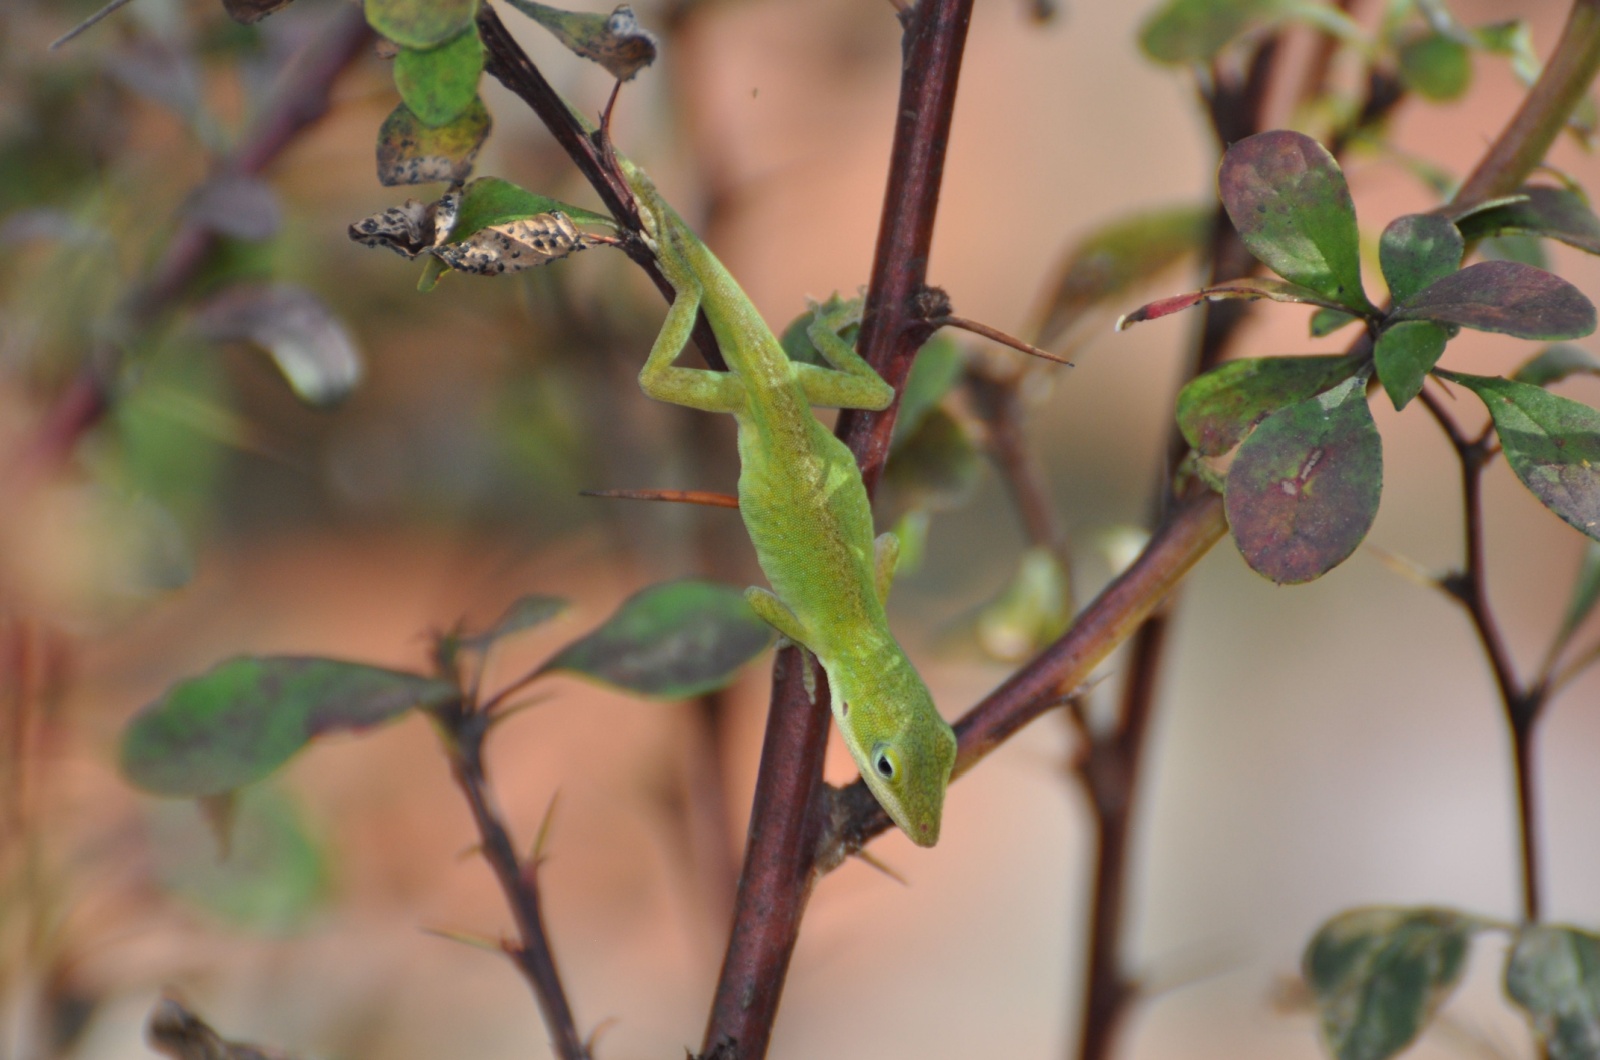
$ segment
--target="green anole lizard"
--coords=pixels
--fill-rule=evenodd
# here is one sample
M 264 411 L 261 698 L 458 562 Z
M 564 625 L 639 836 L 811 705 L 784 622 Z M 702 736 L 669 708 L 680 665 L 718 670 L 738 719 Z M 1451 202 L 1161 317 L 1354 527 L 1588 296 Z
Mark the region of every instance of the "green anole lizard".
M 859 469 L 849 449 L 812 416 L 811 406 L 881 410 L 891 403 L 894 391 L 836 332 L 846 321 L 817 311 L 807 335 L 832 368 L 792 361 L 733 277 L 658 193 L 648 176 L 621 156 L 616 157 L 637 202 L 645 236 L 676 296 L 639 378 L 643 391 L 655 399 L 736 417 L 741 470 L 738 485 L 739 510 L 772 591 L 751 587 L 745 597 L 762 618 L 817 658 L 828 678 L 833 716 L 867 785 L 895 823 L 918 845 L 931 846 L 938 840 L 944 794 L 956 756 L 955 734 L 937 711 L 927 687 L 889 630 L 884 607 L 898 553 L 898 541 L 891 532 L 874 539 L 872 512 Z M 730 370 L 725 372 L 674 366 L 702 309 Z

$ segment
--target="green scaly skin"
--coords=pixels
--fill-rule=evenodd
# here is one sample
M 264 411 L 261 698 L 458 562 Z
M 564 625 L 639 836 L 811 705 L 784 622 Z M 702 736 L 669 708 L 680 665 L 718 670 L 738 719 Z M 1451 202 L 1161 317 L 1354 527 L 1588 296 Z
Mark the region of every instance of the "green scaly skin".
M 833 368 L 792 362 L 736 281 L 663 199 L 645 173 L 619 157 L 662 273 L 677 293 L 639 379 L 646 394 L 659 400 L 736 416 L 740 459 L 739 508 L 772 592 L 754 587 L 745 593 L 753 608 L 780 633 L 810 650 L 828 675 L 834 717 L 869 788 L 896 824 L 917 844 L 931 847 L 939 837 L 943 799 L 957 752 L 955 734 L 937 711 L 927 687 L 889 630 L 883 606 L 898 550 L 892 533 L 874 540 L 871 507 L 857 465 L 849 449 L 812 416 L 811 406 L 882 410 L 893 400 L 893 390 L 836 334 L 848 310 L 813 320 L 808 336 Z M 730 369 L 727 373 L 674 366 L 703 309 Z

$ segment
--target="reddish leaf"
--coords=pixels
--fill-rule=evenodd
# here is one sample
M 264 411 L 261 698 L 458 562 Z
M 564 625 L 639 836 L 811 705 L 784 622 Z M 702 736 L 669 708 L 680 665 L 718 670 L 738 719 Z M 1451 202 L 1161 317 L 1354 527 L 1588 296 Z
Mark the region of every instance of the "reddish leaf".
M 1351 376 L 1361 362 L 1350 357 L 1325 355 L 1232 360 L 1185 385 L 1177 400 L 1177 422 L 1190 445 L 1204 456 L 1218 456 L 1236 447 L 1259 422 L 1275 411 L 1322 393 Z
M 1581 337 L 1596 330 L 1596 312 L 1592 303 L 1571 284 L 1543 270 L 1512 261 L 1483 261 L 1442 278 L 1395 308 L 1390 319 L 1423 319 L 1537 340 L 1557 340 Z
M 1266 418 L 1242 444 L 1226 478 L 1225 505 L 1236 543 L 1250 567 L 1281 585 L 1314 580 L 1349 556 L 1366 536 L 1378 509 L 1382 477 L 1381 443 L 1365 397 L 1365 379 L 1360 375 L 1331 390 L 1283 409 Z
M 1152 302 L 1124 315 L 1116 322 L 1115 329 L 1121 331 L 1135 324 L 1155 319 L 1190 308 L 1204 301 L 1239 300 L 1249 301 L 1266 299 L 1280 302 L 1317 305 L 1326 308 L 1342 308 L 1312 289 L 1268 277 L 1257 277 L 1235 280 L 1203 288 L 1197 291 Z
M 1579 193 L 1567 189 L 1544 186 L 1528 186 L 1520 190 L 1526 199 L 1477 211 L 1461 219 L 1459 223 L 1464 236 L 1474 240 L 1510 234 L 1531 235 L 1552 238 L 1593 254 L 1600 254 L 1600 221 Z

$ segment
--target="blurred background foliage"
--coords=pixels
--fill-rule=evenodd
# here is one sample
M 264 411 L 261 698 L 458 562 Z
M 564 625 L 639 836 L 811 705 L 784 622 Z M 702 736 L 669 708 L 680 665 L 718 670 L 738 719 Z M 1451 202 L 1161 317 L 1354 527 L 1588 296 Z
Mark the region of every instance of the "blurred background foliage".
M 524 1056 L 545 1037 L 510 968 L 412 929 L 420 923 L 495 935 L 505 914 L 477 864 L 462 861 L 467 821 L 420 722 L 316 753 L 240 806 L 232 861 L 217 865 L 198 812 L 135 798 L 111 769 L 119 727 L 173 680 L 238 651 L 299 650 L 418 666 L 422 632 L 536 589 L 574 597 L 589 622 L 641 584 L 697 570 L 739 585 L 757 576 L 737 521 L 724 513 L 580 498 L 583 487 L 731 488 L 736 469 L 728 423 L 644 401 L 633 381 L 663 306 L 623 256 L 599 252 L 495 282 L 454 275 L 423 297 L 413 264 L 351 244 L 345 226 L 404 198 L 374 180 L 373 136 L 396 101 L 387 64 L 366 44 L 332 87 L 328 114 L 249 180 L 215 177 L 299 75 L 290 60 L 350 12 L 343 0 L 303 0 L 250 28 L 233 24 L 214 0 L 140 0 L 58 52 L 47 44 L 98 5 L 80 0 L 9 0 L 0 7 L 0 829 L 0 1057 L 143 1056 L 137 1025 L 163 983 L 193 992 L 220 1027 L 333 1056 Z M 1170 678 L 1173 703 L 1152 768 L 1135 954 L 1157 984 L 1199 983 L 1149 1006 L 1130 1056 L 1317 1056 L 1308 1017 L 1271 1012 L 1266 989 L 1328 913 L 1360 901 L 1431 901 L 1510 912 L 1508 787 L 1488 682 L 1458 616 L 1363 553 L 1314 587 L 1278 591 L 1244 570 L 1229 545 L 1199 571 Z M 775 1055 L 1042 1055 L 1057 1049 L 1076 996 L 1084 822 L 1068 781 L 1066 728 L 1042 723 L 958 789 L 942 846 L 922 857 L 890 836 L 875 847 L 917 884 L 908 892 L 855 863 L 830 878 L 813 907 L 780 1023 Z M 664 42 L 663 61 L 623 93 L 616 136 L 726 259 L 776 327 L 834 289 L 849 294 L 867 277 L 893 111 L 899 33 L 886 5 L 795 0 L 639 5 Z M 653 1056 L 695 1040 L 720 948 L 730 851 L 741 841 L 765 689 L 752 679 L 720 720 L 576 686 L 504 734 L 501 797 L 525 837 L 561 789 L 547 890 L 557 948 L 584 1021 L 620 1016 L 605 1053 Z M 932 273 L 965 315 L 1020 332 L 1074 296 L 1054 283 L 1067 249 L 1098 226 L 1159 208 L 1191 230 L 1212 200 L 1215 157 L 1185 78 L 1147 64 L 1136 45 L 1144 5 L 1080 4 L 1044 26 L 1021 4 L 978 5 Z M 1076 317 L 1071 375 L 998 361 L 1000 376 L 1025 371 L 1032 446 L 1056 495 L 1081 601 L 1136 543 L 1169 427 L 1183 326 L 1095 342 L 1130 297 Z M 918 569 L 897 586 L 893 611 L 951 717 L 1006 674 L 999 664 L 1056 626 L 1068 589 L 1028 550 L 995 476 L 960 463 Z M 1463 173 L 1521 96 L 1511 70 L 1478 57 L 1458 99 L 1454 54 L 1407 60 L 1423 95 L 1390 124 L 1391 151 L 1358 152 L 1348 165 L 1368 243 L 1389 217 L 1434 203 L 1423 176 Z M 1503 474 L 1491 484 L 1498 600 L 1513 649 L 1532 658 L 1558 619 L 1580 543 Z M 1589 679 L 1548 729 L 1553 914 L 1600 922 L 1592 817 L 1600 736 Z M 1418 418 L 1374 406 L 1389 445 L 1389 487 L 1373 540 L 1432 569 L 1453 563 L 1458 542 L 1451 461 Z M 241 283 L 291 285 L 327 309 L 279 349 L 280 360 L 358 350 L 364 377 L 335 408 L 308 407 L 257 344 L 217 339 L 217 298 Z M 485 81 L 496 130 L 477 169 L 588 206 L 594 199 L 519 103 Z M 518 34 L 563 94 L 597 112 L 610 84 L 521 27 Z M 1307 340 L 1305 314 L 1287 309 L 1249 327 L 1240 354 L 1336 350 L 1340 340 Z M 1519 1032 L 1494 1014 L 1492 972 L 1463 994 L 1469 1036 L 1496 1041 Z M 175 290 L 157 287 L 187 224 L 215 232 L 216 246 Z M 1472 339 L 1457 366 L 1502 373 L 1529 351 Z M 981 440 L 983 408 L 957 400 L 928 422 Z M 1515 4 L 1544 53 L 1565 4 Z M 709 774 L 730 809 L 709 827 L 691 811 Z M 1340 113 L 1281 99 L 1283 119 L 1326 130 Z M 1557 249 L 1555 267 L 1593 296 L 1594 266 Z M 979 609 L 997 598 L 1038 623 L 1024 635 Z M 1451 7 L 1469 25 L 1505 17 L 1507 5 L 1476 0 Z M 1586 183 L 1593 159 L 1564 142 L 1553 161 Z M 537 638 L 499 663 L 506 674 L 555 643 Z M 1416 1055 L 1460 1055 L 1448 1039 Z

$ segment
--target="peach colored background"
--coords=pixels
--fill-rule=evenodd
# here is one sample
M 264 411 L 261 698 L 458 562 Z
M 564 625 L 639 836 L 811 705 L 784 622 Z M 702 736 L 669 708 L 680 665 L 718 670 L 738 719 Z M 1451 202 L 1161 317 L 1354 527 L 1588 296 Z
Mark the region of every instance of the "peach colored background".
M 1315 585 L 1278 589 L 1249 572 L 1226 543 L 1197 570 L 1185 595 L 1141 802 L 1128 960 L 1158 992 L 1135 1013 L 1123 1054 L 1137 1058 L 1317 1057 L 1310 1016 L 1274 1003 L 1310 932 L 1331 912 L 1360 903 L 1441 903 L 1509 918 L 1515 902 L 1508 758 L 1489 679 L 1462 615 L 1444 599 L 1397 577 L 1365 551 Z M 287 770 L 323 837 L 341 850 L 335 903 L 299 935 L 263 941 L 172 910 L 105 930 L 89 966 L 119 999 L 93 1030 L 86 1057 L 143 1056 L 136 1029 L 160 984 L 173 983 L 226 1032 L 330 1056 L 493 1060 L 543 1054 L 545 1034 L 519 978 L 494 957 L 420 933 L 428 925 L 496 935 L 509 923 L 484 867 L 468 857 L 469 822 L 425 725 L 416 718 L 366 738 L 327 740 Z M 1068 732 L 1052 717 L 1035 724 L 952 791 L 941 845 L 926 853 L 891 835 L 873 846 L 910 886 L 851 862 L 818 887 L 789 979 L 774 1057 L 1061 1057 L 1075 1025 L 1088 833 L 1078 792 L 1064 777 Z M 82 637 L 73 750 L 59 775 L 61 820 L 93 837 L 125 832 L 142 810 L 110 771 L 115 738 L 127 715 L 173 680 L 234 652 L 309 651 L 419 666 L 423 632 L 464 611 L 484 617 L 522 590 L 571 594 L 575 615 L 519 643 L 498 668 L 509 675 L 599 619 L 633 587 L 683 569 L 672 556 L 618 564 L 607 535 L 578 532 L 536 555 L 521 538 L 415 527 L 309 528 L 205 552 L 194 584 L 113 626 L 78 626 L 56 575 L 82 558 L 67 515 L 22 529 L 11 578 Z M 898 41 L 888 4 L 770 0 L 704 9 L 687 41 L 626 93 L 617 138 L 680 201 L 695 178 L 689 149 L 738 197 L 712 238 L 770 320 L 787 320 L 800 298 L 865 281 L 893 114 Z M 932 271 L 965 316 L 1020 328 L 1064 245 L 1098 219 L 1211 193 L 1212 157 L 1184 77 L 1148 67 L 1135 56 L 1134 30 L 1149 5 L 1075 1 L 1054 27 L 1031 26 L 1018 3 L 981 2 L 972 26 Z M 608 1025 L 602 1057 L 676 1056 L 699 1043 L 722 932 L 669 823 L 690 731 L 688 707 L 644 703 L 565 681 L 559 699 L 508 724 L 493 750 L 500 800 L 524 838 L 558 789 L 561 805 L 543 879 L 553 939 L 583 1026 Z M 1178 319 L 1096 339 L 1039 402 L 1035 433 L 1093 589 L 1095 533 L 1141 516 L 1189 323 Z M 951 717 L 995 685 L 1006 671 L 946 647 L 948 626 L 1003 579 L 1018 536 L 992 480 L 970 509 L 937 522 L 928 570 L 898 588 L 892 614 Z M 1540 742 L 1551 917 L 1600 925 L 1600 685 L 1589 678 L 1556 703 Z M 1557 621 L 1581 541 L 1496 465 L 1488 480 L 1494 598 L 1519 664 L 1532 667 Z M 1371 542 L 1437 569 L 1459 556 L 1455 463 L 1420 409 L 1397 415 L 1379 398 L 1388 486 Z M 329 122 L 274 172 L 292 207 L 332 189 L 335 215 L 354 216 L 388 201 L 367 175 L 372 129 L 391 103 L 375 63 Z M 1502 66 L 1480 61 L 1472 97 L 1456 106 L 1402 109 L 1393 132 L 1410 151 L 1461 172 L 1520 98 Z M 1495 995 L 1500 942 L 1488 939 L 1448 1017 L 1455 1030 L 1430 1034 L 1412 1056 L 1461 1056 L 1466 1033 L 1528 1056 L 1525 1034 Z M 1366 235 L 1428 199 L 1399 167 L 1365 156 L 1348 167 Z M 759 736 L 765 675 L 750 673 L 729 742 L 730 803 L 742 820 Z M 500 129 L 479 170 L 514 178 L 536 130 L 497 84 L 487 94 Z M 1239 347 L 1241 354 L 1310 351 L 1301 310 L 1266 308 Z M 1506 372 L 1531 345 L 1469 336 L 1450 347 L 1452 367 Z M 1527 14 L 1547 54 L 1562 4 L 1453 4 L 1464 22 Z M 375 272 L 407 300 L 414 270 L 334 241 L 328 269 Z M 374 363 L 378 390 L 430 385 L 415 356 Z M 1594 298 L 1600 268 L 1561 251 L 1556 265 Z M 1554 160 L 1591 187 L 1600 167 L 1564 142 Z M 86 901 L 137 865 L 110 861 L 82 885 Z M 515 334 L 488 336 L 467 359 L 518 355 Z M 552 72 L 572 68 L 544 38 L 521 34 Z M 605 86 L 587 76 L 562 87 L 597 108 Z M 667 87 L 688 104 L 688 127 L 665 123 Z M 617 275 L 586 259 L 571 263 L 580 285 Z M 1600 389 L 1589 379 L 1563 391 L 1596 403 Z M 640 406 L 646 431 L 672 414 Z M 848 779 L 849 758 L 836 753 L 829 775 Z

